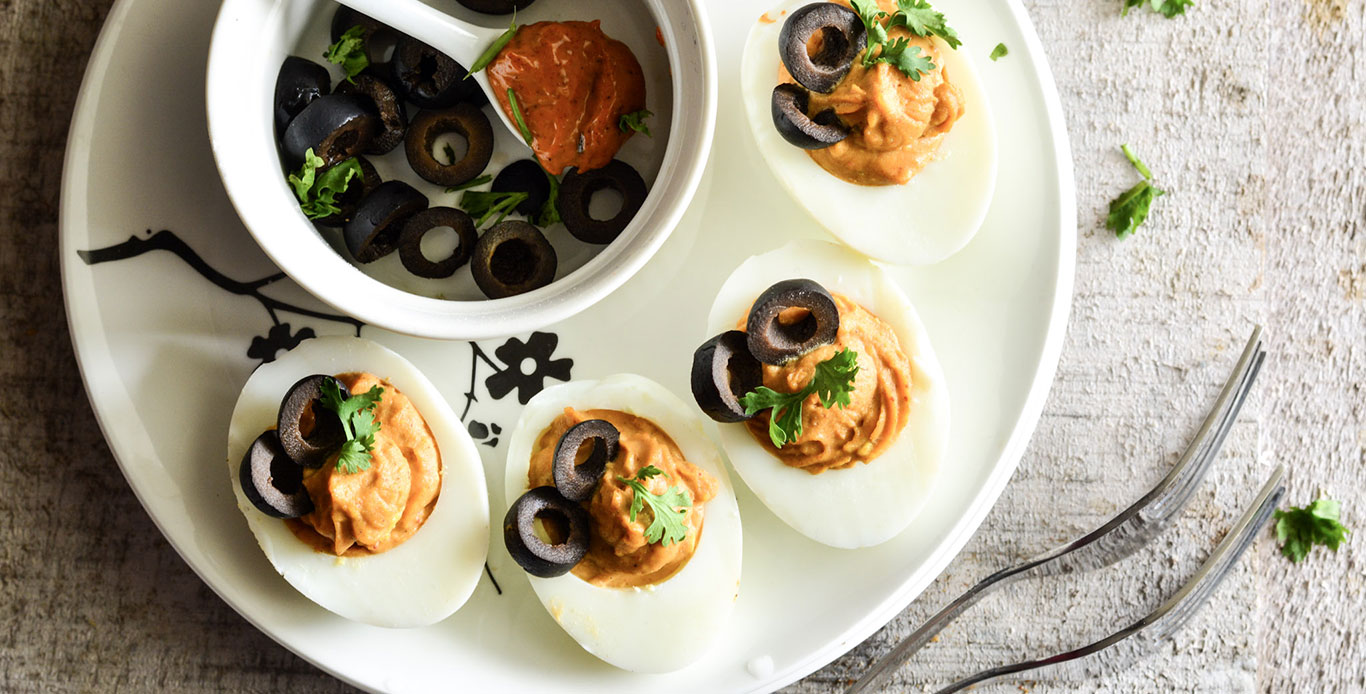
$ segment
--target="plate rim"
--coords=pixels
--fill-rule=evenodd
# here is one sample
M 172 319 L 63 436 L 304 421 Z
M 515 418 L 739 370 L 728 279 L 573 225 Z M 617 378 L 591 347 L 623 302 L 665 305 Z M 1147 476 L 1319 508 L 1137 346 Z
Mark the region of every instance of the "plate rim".
M 1017 468 L 1037 426 L 1058 368 L 1072 306 L 1075 279 L 1077 219 L 1074 167 L 1061 97 L 1038 32 L 1022 4 L 1013 0 L 998 3 L 1020 30 L 1025 43 L 1024 55 L 1032 62 L 1030 91 L 1041 95 L 1054 162 L 1057 169 L 1058 243 L 1052 301 L 1039 359 L 1019 415 L 986 480 L 926 565 L 934 570 L 909 575 L 901 586 L 846 630 L 790 666 L 745 691 L 771 691 L 801 679 L 854 648 L 900 613 L 934 581 L 961 551 L 993 507 Z M 81 135 L 90 130 L 101 87 L 98 77 L 107 69 L 125 18 L 139 0 L 114 0 L 93 47 L 83 75 L 68 130 L 59 199 L 57 249 L 68 330 L 81 379 L 94 416 L 112 455 L 135 497 L 162 536 L 199 579 L 255 629 L 326 674 L 368 692 L 376 689 L 295 649 L 207 578 L 147 504 L 148 491 L 132 484 L 128 461 L 152 450 L 150 438 L 140 424 L 131 433 L 96 404 L 96 396 L 131 403 L 131 397 L 122 385 L 97 373 L 91 360 L 108 353 L 99 349 L 98 331 L 79 329 L 77 317 L 103 325 L 103 319 L 85 297 L 76 297 L 71 288 L 74 274 L 69 229 L 77 210 L 85 210 L 85 199 L 75 193 L 86 180 L 75 164 L 90 152 L 90 139 Z M 693 0 L 706 13 L 709 0 Z

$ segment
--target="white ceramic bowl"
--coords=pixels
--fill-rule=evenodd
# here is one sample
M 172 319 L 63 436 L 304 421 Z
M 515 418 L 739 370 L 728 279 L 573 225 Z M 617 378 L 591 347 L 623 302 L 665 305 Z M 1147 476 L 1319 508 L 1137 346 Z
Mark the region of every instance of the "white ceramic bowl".
M 716 114 L 717 78 L 710 30 L 700 0 L 636 0 L 634 12 L 622 12 L 622 0 L 540 0 L 518 15 L 519 25 L 545 19 L 602 19 L 604 31 L 632 47 L 647 75 L 647 106 L 657 114 L 651 121 L 654 138 L 633 137 L 618 156 L 638 168 L 651 187 L 648 197 L 627 228 L 607 247 L 578 243 L 561 228 L 548 231 L 561 263 L 553 284 L 519 296 L 494 300 L 482 299 L 464 267 L 450 285 L 404 277 L 396 253 L 363 267 L 353 264 L 340 248 L 339 232 L 321 231 L 302 214 L 285 178 L 275 142 L 272 107 L 275 78 L 286 55 L 297 54 L 325 64 L 319 57 L 328 40 L 326 27 L 336 5 L 326 0 L 224 0 L 213 33 L 207 72 L 207 117 L 212 149 L 227 192 L 244 224 L 268 256 L 300 285 L 330 305 L 369 324 L 412 335 L 445 339 L 476 339 L 527 332 L 571 316 L 612 292 L 645 264 L 675 227 L 696 190 L 711 144 Z M 432 205 L 454 205 L 459 196 L 423 182 L 406 167 L 402 148 L 373 160 L 383 178 L 401 177 L 429 195 Z M 531 156 L 529 151 L 491 117 L 496 135 L 495 156 L 486 173 L 495 173 L 506 163 Z M 507 18 L 476 15 L 451 0 L 440 0 L 432 5 L 485 26 L 506 26 Z M 330 65 L 335 86 L 339 70 Z M 656 26 L 664 46 L 656 41 Z

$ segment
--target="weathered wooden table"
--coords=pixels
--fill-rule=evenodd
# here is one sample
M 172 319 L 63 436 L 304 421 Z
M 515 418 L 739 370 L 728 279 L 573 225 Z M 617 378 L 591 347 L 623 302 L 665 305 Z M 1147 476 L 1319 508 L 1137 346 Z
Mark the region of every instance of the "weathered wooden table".
M 1120 18 L 1120 0 L 1031 0 L 1026 3 L 1048 51 L 1065 106 L 1075 161 L 1080 210 L 1076 295 L 1065 351 L 1042 422 L 1011 484 L 964 552 L 906 613 L 864 644 L 791 689 L 802 692 L 832 692 L 928 614 L 993 569 L 1092 528 L 1157 480 L 1178 454 L 1254 322 L 1265 323 L 1271 355 L 1258 389 L 1186 519 L 1155 546 L 1101 574 L 1015 586 L 981 603 L 920 655 L 893 691 L 920 689 L 976 669 L 1091 641 L 1155 604 L 1198 565 L 1276 461 L 1289 466 L 1289 502 L 1306 504 L 1321 490 L 1343 501 L 1347 525 L 1366 530 L 1366 109 L 1366 1 L 1338 0 L 1203 2 L 1173 21 L 1141 9 Z M 106 447 L 82 388 L 66 329 L 55 249 L 59 181 L 69 117 L 86 60 L 111 0 L 0 0 L 0 216 L 6 232 L 0 254 L 0 384 L 0 553 L 0 689 L 7 691 L 343 691 L 348 689 L 258 633 L 214 595 L 172 551 L 131 493 Z M 986 687 L 985 691 L 1366 691 L 1366 578 L 1355 535 L 1337 555 L 1318 550 L 1301 566 L 1281 559 L 1268 531 L 1204 612 L 1158 655 L 1100 680 L 1047 679 Z M 1107 201 L 1135 180 L 1117 147 L 1134 144 L 1166 191 L 1147 227 L 1123 243 L 1101 228 Z

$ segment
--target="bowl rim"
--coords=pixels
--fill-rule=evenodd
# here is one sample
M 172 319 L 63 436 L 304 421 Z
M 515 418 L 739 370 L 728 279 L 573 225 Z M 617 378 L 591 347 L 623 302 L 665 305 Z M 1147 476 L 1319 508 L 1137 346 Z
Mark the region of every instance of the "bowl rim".
M 232 122 L 254 103 L 240 97 L 233 86 L 247 86 L 263 72 L 241 64 L 243 38 L 261 36 L 261 29 L 274 29 L 290 0 L 223 0 L 211 36 L 206 70 L 205 103 L 210 148 L 227 196 L 245 227 L 272 262 L 309 293 L 338 310 L 371 325 L 404 334 L 437 339 L 482 339 L 528 332 L 575 315 L 611 293 L 645 266 L 676 227 L 698 188 L 710 154 L 718 107 L 718 77 L 712 32 L 702 0 L 646 0 L 665 40 L 673 94 L 670 134 L 654 185 L 637 215 L 619 237 L 582 266 L 542 288 L 514 297 L 479 300 L 446 300 L 409 293 L 370 277 L 333 250 L 299 209 L 283 177 L 262 177 L 259 166 L 267 148 L 270 161 L 279 161 L 273 139 L 265 138 L 266 147 L 245 147 L 231 135 L 245 127 Z M 672 17 L 682 19 L 696 34 L 680 40 Z M 262 108 L 259 123 L 269 123 L 269 108 Z M 262 62 L 271 51 L 250 50 Z M 684 83 L 691 78 L 696 86 L 684 96 Z M 243 17 L 261 17 L 249 30 Z M 696 72 L 676 68 L 687 63 L 700 67 Z M 273 91 L 257 83 L 258 95 Z

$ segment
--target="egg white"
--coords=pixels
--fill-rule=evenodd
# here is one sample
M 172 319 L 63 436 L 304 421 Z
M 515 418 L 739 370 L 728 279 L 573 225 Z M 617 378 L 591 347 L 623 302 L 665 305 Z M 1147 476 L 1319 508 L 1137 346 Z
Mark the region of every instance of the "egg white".
M 430 625 L 446 618 L 464 604 L 478 583 L 487 554 L 489 531 L 487 488 L 477 450 L 454 412 L 430 381 L 403 357 L 375 343 L 354 337 L 321 337 L 307 340 L 273 361 L 262 365 L 249 377 L 234 408 L 229 431 L 227 464 L 236 501 L 267 558 L 281 575 L 304 596 L 340 616 L 371 625 L 396 628 Z M 428 423 L 442 457 L 443 469 L 440 496 L 431 514 L 420 529 L 398 547 L 367 557 L 340 558 L 316 551 L 295 537 L 282 521 L 260 512 L 242 493 L 238 471 L 247 448 L 262 431 L 275 426 L 280 402 L 291 385 L 309 374 L 336 374 L 362 371 L 374 373 L 406 395 Z
M 838 239 L 870 257 L 897 265 L 921 265 L 939 262 L 966 246 L 983 222 L 994 191 L 997 163 L 997 145 L 990 105 L 969 54 L 975 45 L 968 40 L 956 51 L 935 37 L 948 78 L 963 91 L 966 112 L 945 137 L 935 159 L 905 185 L 864 186 L 848 183 L 825 171 L 804 150 L 787 143 L 775 128 L 771 113 L 771 94 L 776 85 L 779 65 L 778 37 L 787 15 L 814 0 L 786 0 L 765 13 L 770 22 L 756 20 L 744 47 L 740 75 L 741 97 L 755 142 L 765 162 L 792 199 Z
M 588 652 L 617 667 L 637 672 L 656 673 L 675 671 L 699 659 L 717 639 L 730 616 L 739 588 L 742 542 L 741 522 L 733 488 L 719 452 L 702 431 L 701 420 L 678 397 L 651 380 L 633 374 L 619 374 L 596 381 L 577 381 L 547 389 L 533 398 L 527 405 L 509 441 L 506 474 L 506 507 L 527 490 L 530 459 L 538 437 L 565 408 L 621 410 L 652 421 L 674 440 L 686 459 L 718 480 L 717 495 L 706 503 L 702 534 L 693 556 L 679 572 L 659 584 L 642 588 L 605 588 L 595 586 L 569 573 L 552 579 L 526 575 L 542 604 L 565 631 Z M 667 648 L 650 635 L 666 636 Z
M 720 441 L 734 469 L 755 494 L 775 515 L 799 532 L 820 543 L 839 548 L 867 547 L 885 542 L 905 530 L 922 508 L 942 466 L 949 425 L 949 400 L 944 377 L 922 323 L 906 295 L 879 267 L 844 246 L 806 239 L 744 261 L 723 284 L 708 316 L 708 335 L 735 329 L 760 293 L 778 281 L 793 278 L 808 278 L 857 302 L 890 326 L 911 363 L 910 417 L 896 441 L 879 458 L 844 469 L 829 470 L 817 475 L 785 465 L 754 440 L 743 424 L 719 424 Z

